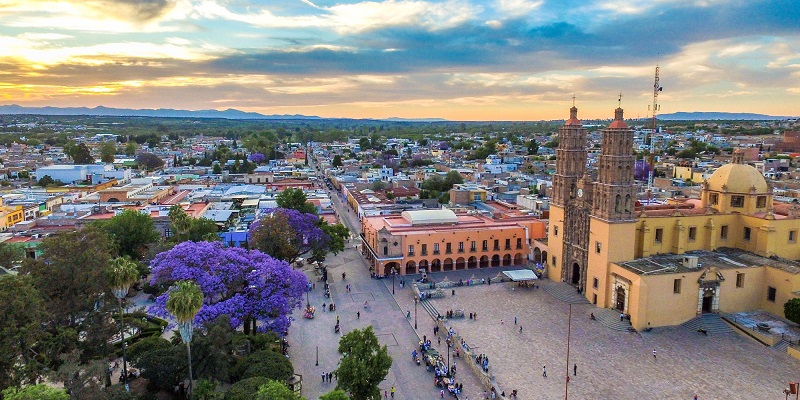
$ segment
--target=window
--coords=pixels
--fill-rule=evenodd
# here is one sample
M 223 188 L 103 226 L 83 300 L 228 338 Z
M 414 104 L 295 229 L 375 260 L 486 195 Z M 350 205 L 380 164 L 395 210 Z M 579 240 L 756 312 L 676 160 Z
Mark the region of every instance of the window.
M 717 193 L 712 193 L 710 196 L 710 203 L 713 205 L 717 205 L 718 203 L 719 197 Z
M 483 240 L 482 245 L 482 251 L 488 251 L 488 240 Z
M 421 247 L 421 255 L 427 255 L 427 244 L 422 244 Z
M 597 293 L 593 294 L 593 300 L 592 304 L 595 304 L 596 306 L 597 302 L 597 294 L 595 294 Z
M 383 254 L 384 256 L 388 255 L 388 246 L 384 246 L 383 249 Z
M 164 236 L 167 238 L 170 238 L 172 235 L 171 229 L 167 228 L 166 228 L 164 232 Z
M 555 266 L 556 264 L 556 256 L 552 256 L 552 265 Z
M 660 244 L 662 242 L 663 238 L 663 228 L 657 228 L 655 231 L 655 242 L 656 244 Z
M 759 208 L 765 208 L 766 206 L 766 200 L 767 200 L 766 196 L 758 196 L 757 199 L 757 203 L 756 207 Z
M 744 196 L 740 195 L 735 195 L 731 196 L 731 206 L 734 207 L 740 208 L 744 206 Z
M 788 239 L 789 243 L 796 243 L 798 231 L 796 230 L 791 230 L 793 231 L 789 231 L 789 235 Z
M 414 247 L 413 245 L 409 245 L 408 248 L 408 254 L 409 256 L 413 256 L 414 254 Z
M 597 254 L 600 254 L 601 252 L 602 247 L 601 243 L 596 241 L 595 244 L 595 249 Z
M 505 248 L 506 250 L 510 250 L 511 248 L 511 239 L 505 239 Z
M 676 294 L 680 294 L 681 290 L 681 287 L 682 279 L 674 279 L 673 284 L 673 293 Z
M 475 252 L 476 250 L 476 241 L 471 241 L 470 250 L 471 252 Z
M 747 227 L 745 227 L 744 230 L 744 240 L 746 241 L 750 241 L 751 237 L 751 228 Z
M 458 252 L 464 252 L 464 244 L 463 242 L 459 242 L 458 245 Z
M 439 254 L 439 243 L 434 243 L 433 252 L 433 254 Z
M 448 254 L 452 253 L 452 247 L 450 242 L 449 242 L 447 243 L 446 244 L 446 253 Z
M 598 278 L 594 277 L 592 287 L 595 289 L 597 289 L 599 285 L 599 281 Z
M 728 227 L 727 225 L 723 225 L 720 229 L 720 239 L 722 240 L 726 240 L 728 236 Z
M 554 236 L 558 236 L 558 227 L 556 224 L 554 227 Z
M 737 288 L 741 288 L 744 286 L 744 282 L 745 274 L 743 273 L 737 273 L 736 278 L 736 286 Z
M 688 240 L 691 241 L 696 241 L 697 227 L 689 227 L 688 234 Z
M 777 291 L 776 288 L 772 287 L 768 287 L 768 293 L 767 297 L 768 301 L 773 302 L 777 301 L 776 300 L 776 295 Z
M 521 238 L 517 238 L 516 248 L 518 249 L 522 249 L 523 245 L 522 244 L 522 240 Z
M 500 249 L 499 246 L 499 239 L 495 239 L 493 243 L 493 246 L 494 250 L 498 250 Z

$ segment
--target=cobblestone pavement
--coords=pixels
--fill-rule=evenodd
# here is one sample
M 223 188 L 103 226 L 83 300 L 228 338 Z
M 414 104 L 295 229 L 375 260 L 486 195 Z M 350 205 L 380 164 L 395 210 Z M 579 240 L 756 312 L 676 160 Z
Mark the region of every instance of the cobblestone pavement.
M 521 288 L 509 283 L 456 288 L 457 295 L 431 300 L 432 304 L 443 314 L 445 310 L 462 308 L 468 313 L 477 312 L 478 320 L 454 319 L 448 323 L 472 346 L 489 357 L 492 374 L 499 389 L 508 392 L 512 389 L 519 390 L 519 399 L 554 399 L 564 397 L 567 369 L 570 375 L 569 396 L 578 399 L 692 399 L 695 394 L 701 399 L 784 399 L 782 391 L 790 381 L 797 380 L 800 362 L 786 354 L 734 333 L 704 336 L 681 326 L 655 329 L 651 332 L 641 334 L 613 331 L 589 319 L 589 313 L 596 308 L 589 304 L 573 305 L 569 367 L 566 362 L 568 305 L 554 298 L 542 289 Z M 542 367 L 547 365 L 548 378 L 542 377 Z M 435 280 L 440 280 L 443 274 L 432 274 Z M 577 376 L 573 376 L 573 364 L 577 364 Z M 653 356 L 654 348 L 657 352 L 657 360 Z
M 368 267 L 361 254 L 355 247 L 358 239 L 352 239 L 345 251 L 337 255 L 329 255 L 326 262 L 332 280 L 331 289 L 332 300 L 336 305 L 336 312 L 321 311 L 322 304 L 330 304 L 331 299 L 324 299 L 322 285 L 319 276 L 309 269 L 305 271 L 310 280 L 316 284 L 316 288 L 309 293 L 309 302 L 317 308 L 316 318 L 312 319 L 303 319 L 302 310 L 296 310 L 288 338 L 290 345 L 289 353 L 296 372 L 303 375 L 303 396 L 311 400 L 336 388 L 336 383 L 322 383 L 321 374 L 335 369 L 340 358 L 337 348 L 341 335 L 333 332 L 338 314 L 342 334 L 371 325 L 382 344 L 386 344 L 393 363 L 386 380 L 380 385 L 381 390 L 389 390 L 393 385 L 396 389 L 395 399 L 431 400 L 440 398 L 438 390 L 433 386 L 433 374 L 426 371 L 424 366 L 417 366 L 411 359 L 411 351 L 417 348 L 420 336 L 432 333 L 433 322 L 427 315 L 419 314 L 419 336 L 413 327 L 413 320 L 406 317 L 407 309 L 400 307 L 392 295 L 390 279 L 376 280 L 370 278 Z M 457 374 L 457 380 L 462 382 L 469 399 L 478 399 L 478 379 L 465 369 Z M 413 313 L 413 297 L 408 286 L 402 289 L 398 285 L 395 289 L 397 297 L 411 300 Z M 344 217 L 350 227 L 358 226 L 354 214 L 349 210 Z M 352 291 L 347 293 L 346 284 L 352 285 Z M 342 281 L 341 273 L 346 271 L 346 280 Z M 443 346 L 433 346 L 443 351 L 447 347 Z M 369 301 L 369 307 L 364 308 L 364 301 Z M 338 198 L 334 197 L 335 204 L 339 204 Z M 341 209 L 337 208 L 342 218 Z

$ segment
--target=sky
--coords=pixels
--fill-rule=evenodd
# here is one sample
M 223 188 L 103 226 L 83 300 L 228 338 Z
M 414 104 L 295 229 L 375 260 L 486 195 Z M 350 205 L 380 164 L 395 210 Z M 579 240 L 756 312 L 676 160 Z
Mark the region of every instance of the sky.
M 800 115 L 800 7 L 792 0 L 373 0 L 0 0 L 0 104 L 31 106 L 101 106 L 127 108 L 234 109 L 271 114 L 293 114 L 356 118 L 444 118 L 452 120 L 545 120 L 566 118 L 574 97 L 581 118 L 611 118 L 619 103 L 628 117 L 650 117 L 656 64 L 660 69 L 659 112 L 696 111 L 754 112 L 775 115 Z

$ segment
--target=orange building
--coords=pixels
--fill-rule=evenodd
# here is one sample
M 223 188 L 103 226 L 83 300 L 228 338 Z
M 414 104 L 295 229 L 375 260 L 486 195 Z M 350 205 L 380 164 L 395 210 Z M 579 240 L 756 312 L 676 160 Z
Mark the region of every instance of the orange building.
M 514 265 L 524 266 L 533 260 L 533 241 L 546 237 L 546 222 L 530 216 L 509 216 L 505 218 L 493 218 L 478 214 L 457 214 L 448 209 L 403 211 L 400 215 L 366 217 L 362 218 L 362 252 L 379 275 L 391 274 L 392 269 L 401 274 L 412 274 L 424 271 L 433 272 Z

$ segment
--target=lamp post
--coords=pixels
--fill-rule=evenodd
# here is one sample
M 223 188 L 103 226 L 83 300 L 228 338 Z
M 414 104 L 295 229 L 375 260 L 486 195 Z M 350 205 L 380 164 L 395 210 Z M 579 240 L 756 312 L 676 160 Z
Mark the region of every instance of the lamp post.
M 126 347 L 124 332 L 124 310 L 122 302 L 127 295 L 130 288 L 139 278 L 139 274 L 136 264 L 129 259 L 120 257 L 112 260 L 107 270 L 107 274 L 110 280 L 112 292 L 118 300 L 120 311 L 120 331 L 122 350 L 123 365 L 122 378 L 126 391 L 130 391 L 127 378 Z
M 417 297 L 415 294 L 414 301 L 415 306 L 414 321 L 414 328 L 417 329 L 417 305 L 419 301 L 418 295 Z
M 310 304 L 309 295 L 310 290 L 307 286 L 306 294 L 307 300 L 307 307 L 305 308 L 309 309 L 310 308 Z
M 394 296 L 395 292 L 395 280 L 396 270 L 393 268 L 391 272 L 392 274 L 392 293 Z

